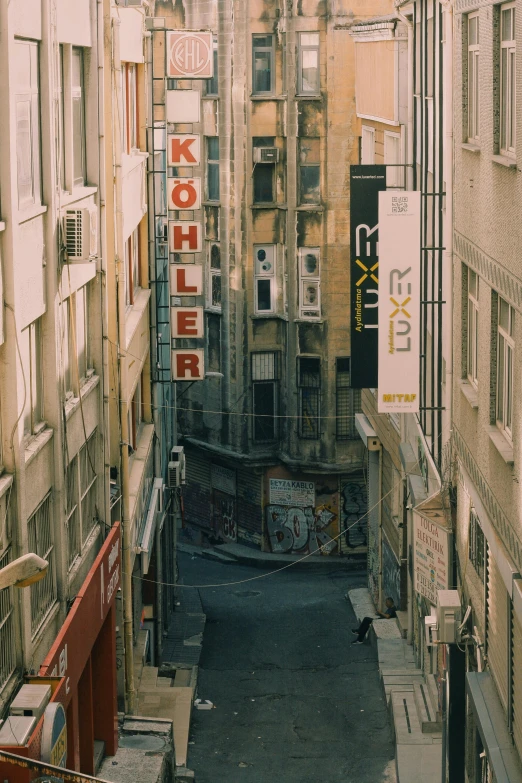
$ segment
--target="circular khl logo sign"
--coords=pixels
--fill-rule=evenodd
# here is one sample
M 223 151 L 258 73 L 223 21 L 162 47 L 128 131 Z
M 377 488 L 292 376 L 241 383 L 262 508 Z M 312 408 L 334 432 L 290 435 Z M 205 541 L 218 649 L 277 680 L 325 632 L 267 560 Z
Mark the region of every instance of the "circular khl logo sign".
M 170 32 L 168 44 L 169 57 L 168 66 L 168 77 L 173 78 L 185 77 L 190 78 L 211 78 L 213 69 L 212 46 L 212 33 L 192 33 Z

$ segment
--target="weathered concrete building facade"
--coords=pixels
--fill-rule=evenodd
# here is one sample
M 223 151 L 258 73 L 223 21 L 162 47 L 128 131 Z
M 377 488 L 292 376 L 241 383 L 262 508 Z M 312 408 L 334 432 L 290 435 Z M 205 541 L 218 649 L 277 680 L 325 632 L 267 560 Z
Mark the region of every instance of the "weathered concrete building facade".
M 348 30 L 355 17 L 376 13 L 380 3 L 274 2 L 217 2 L 156 3 L 156 16 L 165 15 L 167 28 L 213 29 L 216 49 L 214 78 L 205 83 L 177 82 L 177 89 L 202 89 L 202 120 L 190 129 L 201 134 L 204 151 L 201 168 L 192 171 L 204 180 L 204 254 L 193 259 L 205 264 L 206 371 L 223 374 L 192 386 L 178 382 L 177 400 L 178 432 L 187 454 L 187 484 L 184 494 L 184 517 L 198 538 L 201 534 L 262 547 L 275 552 L 307 552 L 321 545 L 331 552 L 365 552 L 365 523 L 347 529 L 366 509 L 362 446 L 356 437 L 354 414 L 359 408 L 359 392 L 350 389 L 349 280 L 349 166 L 359 162 L 359 126 L 354 103 L 354 46 Z

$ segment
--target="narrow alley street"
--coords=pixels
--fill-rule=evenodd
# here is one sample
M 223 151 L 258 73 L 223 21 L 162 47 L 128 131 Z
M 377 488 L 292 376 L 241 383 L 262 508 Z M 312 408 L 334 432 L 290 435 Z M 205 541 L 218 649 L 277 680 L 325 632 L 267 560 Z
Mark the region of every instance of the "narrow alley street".
M 214 702 L 215 710 L 194 712 L 188 763 L 195 772 L 197 783 L 258 783 L 277 780 L 286 783 L 382 783 L 393 780 L 393 749 L 387 711 L 378 678 L 376 653 L 369 643 L 352 647 L 354 618 L 350 604 L 344 598 L 347 589 L 364 584 L 364 573 L 353 573 L 333 561 L 331 567 L 303 571 L 292 568 L 275 575 L 227 587 L 200 590 L 207 618 L 198 683 L 198 697 Z M 262 570 L 244 566 L 230 566 L 180 554 L 180 572 L 186 584 L 227 583 L 261 576 Z

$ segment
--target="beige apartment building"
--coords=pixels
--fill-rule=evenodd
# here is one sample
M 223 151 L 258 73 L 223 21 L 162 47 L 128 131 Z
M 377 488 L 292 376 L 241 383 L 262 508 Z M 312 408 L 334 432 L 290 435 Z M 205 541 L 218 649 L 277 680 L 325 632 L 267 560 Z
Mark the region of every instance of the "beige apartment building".
M 171 2 L 156 2 L 156 17 L 164 16 L 166 28 L 211 29 L 215 37 L 215 74 L 209 81 L 179 81 L 171 86 L 181 102 L 184 90 L 198 90 L 201 103 L 201 121 L 171 129 L 201 135 L 202 163 L 188 170 L 203 181 L 203 204 L 193 217 L 204 225 L 204 249 L 189 259 L 205 268 L 205 295 L 194 301 L 205 308 L 205 337 L 200 344 L 210 376 L 198 384 L 177 383 L 178 436 L 186 451 L 187 483 L 184 492 L 184 534 L 194 541 L 234 541 L 273 552 L 309 552 L 321 545 L 326 553 L 365 558 L 366 526 L 356 522 L 366 508 L 366 487 L 363 475 L 363 450 L 353 423 L 361 395 L 350 387 L 349 268 L 349 165 L 358 162 L 360 123 L 354 111 L 355 66 L 354 45 L 349 32 L 353 20 L 379 12 L 381 2 L 252 2 L 241 3 L 189 2 L 182 11 Z
M 520 210 L 522 185 L 518 164 L 522 131 L 520 116 L 521 84 L 515 74 L 519 66 L 521 3 L 475 3 L 466 1 L 455 4 L 455 144 L 454 305 L 453 329 L 463 339 L 455 342 L 453 444 L 457 475 L 457 539 L 458 577 L 464 605 L 472 605 L 471 623 L 478 644 L 468 666 L 467 689 L 466 772 L 468 781 L 485 774 L 493 779 L 518 780 L 522 777 L 522 541 L 520 486 L 520 379 L 522 327 Z M 492 730 L 504 747 L 504 768 L 499 768 L 499 759 L 489 741 Z
M 150 314 L 155 296 L 150 290 L 146 132 L 148 105 L 146 3 L 82 0 L 28 0 L 3 4 L 0 11 L 2 131 L 0 152 L 1 254 L 0 365 L 1 470 L 0 481 L 0 566 L 26 552 L 36 552 L 50 563 L 45 579 L 25 590 L 3 590 L 0 599 L 0 707 L 3 719 L 25 677 L 54 676 L 51 699 L 64 704 L 69 736 L 67 767 L 94 775 L 104 753 L 116 752 L 115 719 L 118 707 L 133 711 L 133 649 L 140 627 L 148 632 L 150 656 L 159 652 L 162 635 L 159 623 L 168 614 L 153 583 L 162 572 L 158 552 L 170 529 L 164 500 L 165 450 L 170 449 L 169 418 L 153 421 L 150 349 Z M 41 725 L 35 720 L 22 741 L 38 759 Z M 143 644 L 135 657 L 143 663 Z M 0 746 L 12 743 L 1 735 Z M 142 587 L 147 574 L 152 586 Z

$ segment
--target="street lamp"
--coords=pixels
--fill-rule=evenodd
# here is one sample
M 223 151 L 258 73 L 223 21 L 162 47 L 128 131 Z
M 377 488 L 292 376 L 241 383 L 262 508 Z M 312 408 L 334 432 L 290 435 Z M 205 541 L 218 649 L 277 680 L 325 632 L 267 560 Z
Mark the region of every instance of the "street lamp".
M 28 553 L 18 558 L 0 570 L 0 590 L 13 586 L 20 587 L 26 587 L 40 580 L 45 577 L 49 564 L 46 560 L 33 553 Z

